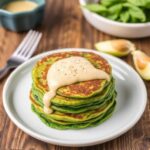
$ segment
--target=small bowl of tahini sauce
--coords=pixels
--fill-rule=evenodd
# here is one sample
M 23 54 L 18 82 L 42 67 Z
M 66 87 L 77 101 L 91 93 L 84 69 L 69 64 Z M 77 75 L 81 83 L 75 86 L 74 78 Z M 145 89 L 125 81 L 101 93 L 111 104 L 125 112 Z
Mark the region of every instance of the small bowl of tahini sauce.
M 34 28 L 42 22 L 42 19 L 44 14 L 45 0 L 1 0 L 0 3 L 0 25 L 9 30 L 18 32 L 25 31 L 29 30 Z

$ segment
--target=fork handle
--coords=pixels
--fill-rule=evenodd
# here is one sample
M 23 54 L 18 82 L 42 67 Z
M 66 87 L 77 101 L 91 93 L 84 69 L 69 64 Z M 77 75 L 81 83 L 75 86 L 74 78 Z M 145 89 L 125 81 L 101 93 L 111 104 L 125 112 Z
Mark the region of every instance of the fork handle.
M 12 66 L 7 63 L 6 64 L 3 68 L 0 69 L 0 81 L 2 79 L 8 74 L 9 70 L 17 67 L 17 65 Z
M 4 78 L 5 74 L 6 76 L 7 74 L 10 69 L 10 68 L 7 63 L 1 70 L 0 68 L 0 79 Z

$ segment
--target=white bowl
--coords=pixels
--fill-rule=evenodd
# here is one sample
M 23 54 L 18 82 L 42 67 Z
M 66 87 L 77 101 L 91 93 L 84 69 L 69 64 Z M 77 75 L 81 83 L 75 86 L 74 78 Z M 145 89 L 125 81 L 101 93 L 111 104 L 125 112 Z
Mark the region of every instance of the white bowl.
M 82 7 L 81 7 L 83 14 L 87 21 L 93 26 L 97 29 L 109 34 L 112 35 L 120 37 L 129 38 L 139 38 L 146 37 L 150 36 L 150 22 L 146 23 L 123 23 L 115 21 L 109 20 L 111 19 L 104 18 L 104 17 L 91 12 L 88 10 Z M 85 5 L 89 0 L 79 0 L 80 4 L 81 5 Z

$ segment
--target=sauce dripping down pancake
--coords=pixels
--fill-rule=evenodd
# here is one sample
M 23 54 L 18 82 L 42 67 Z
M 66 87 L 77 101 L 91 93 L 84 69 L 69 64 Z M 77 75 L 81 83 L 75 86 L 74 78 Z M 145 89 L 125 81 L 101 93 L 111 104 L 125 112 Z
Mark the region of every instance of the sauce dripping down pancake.
M 47 78 L 48 86 L 50 91 L 49 91 L 45 93 L 43 98 L 44 108 L 44 112 L 48 114 L 52 113 L 52 109 L 49 108 L 51 104 L 50 101 L 56 94 L 57 89 L 63 86 L 72 84 L 77 82 L 84 81 L 92 80 L 97 79 L 105 79 L 109 81 L 110 81 L 110 76 L 105 72 L 99 69 L 97 69 L 86 59 L 82 57 L 77 56 L 73 56 L 68 58 L 62 59 L 54 63 L 49 69 L 47 74 Z

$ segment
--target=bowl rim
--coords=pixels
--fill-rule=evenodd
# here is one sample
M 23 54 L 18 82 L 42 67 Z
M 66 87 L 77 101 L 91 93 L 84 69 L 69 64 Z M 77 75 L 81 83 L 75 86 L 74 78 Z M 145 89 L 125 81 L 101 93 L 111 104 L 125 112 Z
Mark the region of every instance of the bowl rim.
M 41 0 L 44 1 L 40 4 L 37 3 L 37 7 L 31 10 L 27 11 L 17 12 L 13 12 L 13 13 L 4 9 L 0 9 L 0 13 L 2 13 L 6 15 L 12 16 L 21 15 L 27 15 L 31 13 L 33 13 L 37 11 L 41 8 L 45 6 L 45 0 Z M 33 0 L 29 0 L 31 1 Z M 9 3 L 9 2 L 8 1 L 8 3 Z
M 120 22 L 112 20 L 109 19 L 97 14 L 90 11 L 83 7 L 81 6 L 84 6 L 86 4 L 85 0 L 79 0 L 80 6 L 81 4 L 80 8 L 85 11 L 91 14 L 91 15 L 99 20 L 105 21 L 106 22 L 110 24 L 117 25 L 118 26 L 129 27 L 133 28 L 138 27 L 150 26 L 150 22 L 142 23 L 128 23 Z

